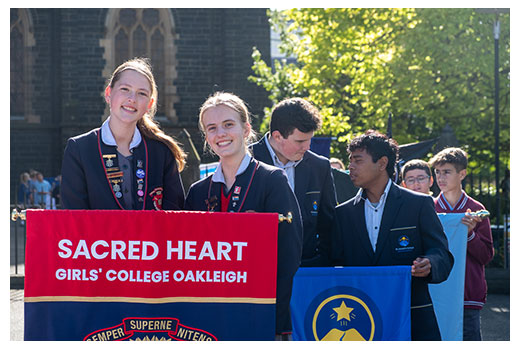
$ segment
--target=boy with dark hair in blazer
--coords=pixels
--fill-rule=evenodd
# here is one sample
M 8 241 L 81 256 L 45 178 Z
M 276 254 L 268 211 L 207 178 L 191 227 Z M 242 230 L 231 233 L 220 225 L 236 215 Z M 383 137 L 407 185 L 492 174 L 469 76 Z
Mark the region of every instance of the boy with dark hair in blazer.
M 330 266 L 331 239 L 330 235 L 333 222 L 334 208 L 337 202 L 331 167 L 329 160 L 310 151 L 310 143 L 315 131 L 321 127 L 321 117 L 317 108 L 307 101 L 300 98 L 291 98 L 280 102 L 273 108 L 270 124 L 270 131 L 258 142 L 249 146 L 256 159 L 268 164 L 276 166 L 285 170 L 291 187 L 296 195 L 300 208 L 304 230 L 302 259 L 301 266 L 307 267 Z
M 441 340 L 440 334 L 428 288 L 428 283 L 439 283 L 447 279 L 453 265 L 453 257 L 448 249 L 448 243 L 441 224 L 435 211 L 432 197 L 401 188 L 392 182 L 398 150 L 397 142 L 378 132 L 370 130 L 364 134 L 355 138 L 348 147 L 350 164 L 349 168 L 352 181 L 360 190 L 354 198 L 336 207 L 335 223 L 333 234 L 333 260 L 336 265 L 351 266 L 373 266 L 410 265 L 412 277 L 411 296 L 411 340 Z

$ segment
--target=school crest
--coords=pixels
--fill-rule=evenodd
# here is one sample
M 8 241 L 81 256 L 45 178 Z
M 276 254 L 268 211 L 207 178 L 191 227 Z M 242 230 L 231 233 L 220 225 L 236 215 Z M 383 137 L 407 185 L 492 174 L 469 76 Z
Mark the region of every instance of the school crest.
M 398 240 L 398 244 L 402 247 L 407 247 L 410 243 L 410 239 L 405 235 L 401 235 Z
M 162 210 L 163 189 L 162 187 L 157 187 L 149 194 L 152 199 L 154 206 L 156 210 Z
M 120 341 L 124 340 L 131 341 L 170 341 L 174 340 L 181 341 L 215 341 L 218 339 L 212 334 L 203 330 L 186 326 L 180 323 L 179 319 L 166 317 L 162 318 L 151 318 L 129 317 L 123 319 L 121 323 L 117 325 L 92 332 L 85 337 L 83 341 Z

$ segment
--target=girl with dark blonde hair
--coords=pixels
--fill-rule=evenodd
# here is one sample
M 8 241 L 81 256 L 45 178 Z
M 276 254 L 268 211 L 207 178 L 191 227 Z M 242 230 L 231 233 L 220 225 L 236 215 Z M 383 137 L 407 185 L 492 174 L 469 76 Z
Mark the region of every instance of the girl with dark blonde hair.
M 244 102 L 237 96 L 231 93 L 218 92 L 208 98 L 200 108 L 199 125 L 204 135 L 205 142 L 218 157 L 220 161 L 215 173 L 193 184 L 189 189 L 185 204 L 186 210 L 225 212 L 266 212 L 286 215 L 291 211 L 293 218 L 292 223 L 283 222 L 278 225 L 278 255 L 276 317 L 276 339 L 286 339 L 291 332 L 291 323 L 289 305 L 292 289 L 292 279 L 300 264 L 302 244 L 302 224 L 299 207 L 295 195 L 291 189 L 286 175 L 282 170 L 253 159 L 248 150 L 248 144 L 254 136 L 250 122 L 249 112 Z
M 184 191 L 179 174 L 185 163 L 185 154 L 175 140 L 164 133 L 154 121 L 157 103 L 157 88 L 148 59 L 135 58 L 120 65 L 111 76 L 105 90 L 105 99 L 110 109 L 110 115 L 101 127 L 68 140 L 62 166 L 62 181 L 61 196 L 64 209 L 126 209 L 137 210 L 154 209 L 177 210 L 183 208 Z

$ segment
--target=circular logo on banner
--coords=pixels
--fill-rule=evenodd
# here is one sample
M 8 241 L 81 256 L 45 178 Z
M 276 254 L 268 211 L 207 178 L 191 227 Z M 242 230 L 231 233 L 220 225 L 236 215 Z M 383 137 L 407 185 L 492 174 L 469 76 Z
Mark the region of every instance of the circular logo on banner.
M 331 288 L 319 294 L 311 303 L 306 313 L 305 324 L 306 340 L 328 341 L 367 341 L 380 340 L 382 332 L 382 323 L 379 310 L 373 301 L 363 292 L 355 288 L 343 286 Z

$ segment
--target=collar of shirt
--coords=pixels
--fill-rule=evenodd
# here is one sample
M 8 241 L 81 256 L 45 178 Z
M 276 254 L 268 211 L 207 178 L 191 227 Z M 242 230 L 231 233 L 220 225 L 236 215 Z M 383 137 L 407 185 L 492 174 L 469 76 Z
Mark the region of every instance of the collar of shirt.
M 354 198 L 354 200 L 353 204 L 356 205 L 362 200 L 360 199 L 366 200 L 366 193 L 363 188 L 360 188 Z M 393 180 L 389 179 L 386 186 L 384 191 L 379 200 L 379 204 L 383 204 L 386 202 L 386 198 L 388 194 L 392 181 Z
M 248 167 L 252 157 L 249 153 L 246 153 L 237 171 L 235 176 L 237 176 L 245 172 Z M 219 182 L 225 184 L 225 180 L 222 168 L 220 161 L 215 172 L 213 175 L 212 180 L 214 182 Z
M 110 129 L 109 125 L 110 115 L 102 125 L 101 128 L 101 138 L 103 142 L 107 145 L 112 146 L 117 146 L 117 144 L 113 135 Z M 132 140 L 130 144 L 129 149 L 132 149 L 138 146 L 141 142 L 142 138 L 141 134 L 138 129 L 136 125 L 135 128 Z
M 280 161 L 271 145 L 270 146 L 269 139 L 270 133 L 267 133 L 265 138 L 266 144 L 270 154 L 273 161 L 274 166 L 284 169 L 293 167 L 294 169 L 303 159 L 303 158 L 297 161 L 289 161 L 285 164 L 284 164 Z
M 468 198 L 467 194 L 462 190 L 461 196 L 460 197 L 456 204 L 452 207 L 442 192 L 439 196 L 439 204 L 444 210 L 448 210 L 452 211 L 459 210 L 463 209 L 467 202 Z

